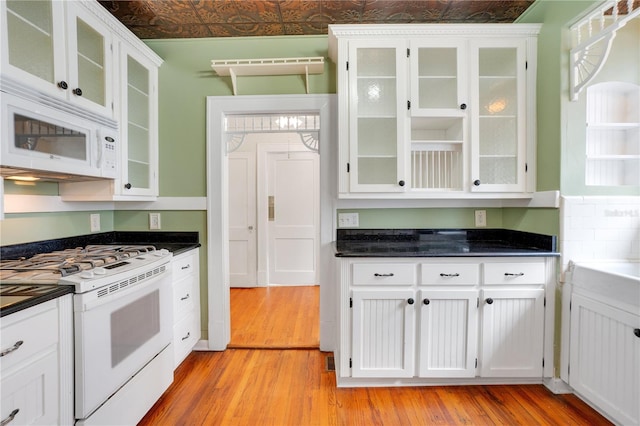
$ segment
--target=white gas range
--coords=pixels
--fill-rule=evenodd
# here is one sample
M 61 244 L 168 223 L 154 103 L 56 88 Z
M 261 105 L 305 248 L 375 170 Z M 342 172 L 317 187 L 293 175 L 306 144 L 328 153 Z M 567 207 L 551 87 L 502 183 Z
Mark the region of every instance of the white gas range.
M 85 247 L 38 254 L 29 259 L 0 260 L 0 283 L 6 284 L 35 286 L 57 284 L 74 286 L 75 415 L 78 424 L 135 424 L 146 412 L 173 380 L 172 351 L 169 346 L 172 338 L 171 267 L 171 253 L 166 250 L 156 250 L 154 246 L 132 245 L 91 245 Z

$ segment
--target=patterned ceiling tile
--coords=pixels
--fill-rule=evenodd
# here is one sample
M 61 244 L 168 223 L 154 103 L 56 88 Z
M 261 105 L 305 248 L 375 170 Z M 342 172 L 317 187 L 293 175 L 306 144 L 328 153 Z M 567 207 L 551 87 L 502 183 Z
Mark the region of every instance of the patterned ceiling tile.
M 327 24 L 400 23 L 468 22 L 512 22 L 532 4 L 534 0 L 98 0 L 104 7 L 142 39 L 157 38 L 240 37 L 245 36 L 304 35 L 327 34 Z

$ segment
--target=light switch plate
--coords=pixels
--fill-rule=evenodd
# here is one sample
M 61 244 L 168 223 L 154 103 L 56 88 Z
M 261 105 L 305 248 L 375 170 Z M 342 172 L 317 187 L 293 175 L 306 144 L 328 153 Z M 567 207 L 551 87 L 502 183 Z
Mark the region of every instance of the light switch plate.
M 338 213 L 338 227 L 341 228 L 355 227 L 359 227 L 359 213 Z

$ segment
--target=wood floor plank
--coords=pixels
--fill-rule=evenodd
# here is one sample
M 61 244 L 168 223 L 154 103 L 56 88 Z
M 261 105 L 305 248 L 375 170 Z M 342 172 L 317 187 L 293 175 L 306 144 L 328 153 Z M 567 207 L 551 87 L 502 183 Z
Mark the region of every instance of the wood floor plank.
M 232 288 L 230 292 L 231 318 L 231 326 L 232 330 L 229 348 L 319 348 L 319 286 L 287 286 L 275 287 L 239 288 Z
M 363 425 L 547 425 L 609 425 L 609 422 L 573 395 L 554 395 L 541 385 L 446 386 L 387 388 L 337 388 L 334 372 L 325 370 L 325 358 L 330 354 L 314 350 L 260 350 L 233 349 L 223 352 L 193 352 L 176 371 L 174 383 L 141 421 L 139 425 L 263 425 L 286 426 L 316 425 L 320 426 Z

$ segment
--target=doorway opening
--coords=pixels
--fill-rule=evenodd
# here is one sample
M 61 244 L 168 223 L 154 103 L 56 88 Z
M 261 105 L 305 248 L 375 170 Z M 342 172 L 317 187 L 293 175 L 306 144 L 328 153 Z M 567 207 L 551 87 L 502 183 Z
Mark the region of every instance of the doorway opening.
M 229 210 L 229 276 L 231 288 L 246 287 L 317 285 L 319 258 L 319 158 L 318 152 L 320 119 L 319 114 L 294 115 L 280 114 L 256 115 L 227 115 L 224 120 L 227 146 Z
M 331 141 L 335 140 L 335 128 L 331 124 L 336 95 L 279 95 L 275 96 L 251 96 L 207 97 L 207 265 L 208 283 L 207 332 L 208 338 L 207 345 L 209 350 L 224 350 L 230 342 L 231 336 L 230 299 L 230 280 L 229 207 L 230 203 L 229 184 L 229 160 L 225 119 L 239 115 L 268 115 L 285 113 L 286 116 L 302 116 L 307 115 L 320 117 L 318 142 L 321 146 L 319 157 L 319 200 L 316 212 L 319 216 L 318 252 L 315 257 L 319 300 L 319 337 L 321 350 L 334 350 L 335 308 L 333 302 L 333 290 L 330 285 L 334 272 L 332 268 L 332 243 L 334 236 L 337 189 L 336 177 L 331 173 L 334 154 Z M 286 169 L 283 176 L 292 171 Z M 268 215 L 269 206 L 268 202 L 266 207 Z

